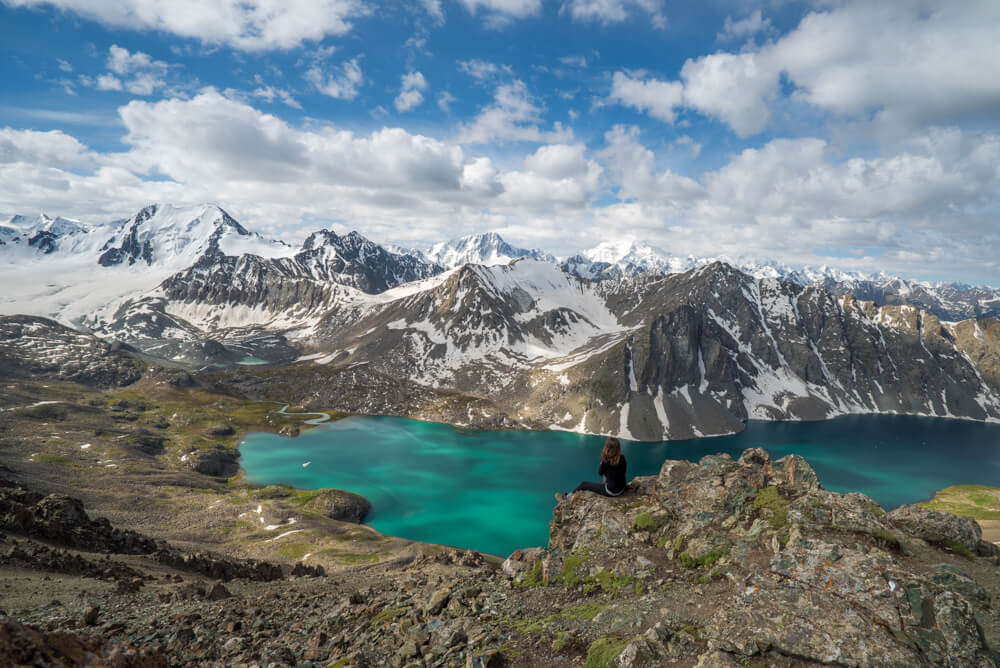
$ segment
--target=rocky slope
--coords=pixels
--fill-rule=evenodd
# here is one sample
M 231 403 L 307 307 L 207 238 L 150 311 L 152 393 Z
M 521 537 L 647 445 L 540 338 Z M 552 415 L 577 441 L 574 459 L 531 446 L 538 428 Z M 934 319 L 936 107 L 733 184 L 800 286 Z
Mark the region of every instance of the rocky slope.
M 108 344 L 90 335 L 73 330 L 48 319 L 29 316 L 0 317 L 0 374 L 6 378 L 27 377 L 38 379 L 52 378 L 71 381 L 98 387 L 127 386 L 139 379 L 143 365 L 120 344 Z
M 638 667 L 665 666 L 995 666 L 1000 659 L 1000 614 L 994 604 L 1000 594 L 1000 547 L 981 541 L 975 522 L 909 505 L 887 514 L 864 495 L 828 493 L 802 458 L 791 456 L 772 462 L 763 450 L 747 450 L 737 462 L 726 456 L 709 456 L 696 463 L 667 460 L 657 476 L 634 479 L 625 495 L 614 500 L 582 492 L 557 501 L 547 546 L 515 551 L 501 567 L 475 553 L 447 550 L 373 566 L 349 568 L 330 575 L 299 567 L 290 578 L 260 563 L 247 571 L 240 563 L 210 557 L 170 559 L 121 552 L 131 536 L 90 520 L 74 501 L 12 489 L 0 495 L 32 510 L 0 514 L 0 539 L 10 547 L 0 559 L 0 577 L 11 617 L 0 623 L 0 645 L 21 662 L 44 660 L 48 665 L 169 665 L 212 664 L 474 667 L 560 665 Z M 128 551 L 146 552 L 146 541 L 137 535 Z M 79 533 L 75 527 L 97 527 L 96 533 Z

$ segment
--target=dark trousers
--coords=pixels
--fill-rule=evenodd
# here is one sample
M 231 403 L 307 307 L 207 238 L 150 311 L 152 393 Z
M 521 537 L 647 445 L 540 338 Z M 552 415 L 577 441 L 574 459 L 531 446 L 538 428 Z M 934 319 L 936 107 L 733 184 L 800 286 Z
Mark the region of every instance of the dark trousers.
M 590 491 L 605 496 L 611 497 L 612 495 L 607 492 L 604 482 L 596 482 L 582 481 L 574 491 Z

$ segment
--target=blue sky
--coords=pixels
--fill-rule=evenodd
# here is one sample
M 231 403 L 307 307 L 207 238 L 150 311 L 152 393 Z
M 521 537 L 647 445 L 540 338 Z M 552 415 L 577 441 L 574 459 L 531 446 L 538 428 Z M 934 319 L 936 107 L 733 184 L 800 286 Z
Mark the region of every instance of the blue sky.
M 498 231 L 511 241 L 564 254 L 618 238 L 646 239 L 672 253 L 772 259 L 795 265 L 821 265 L 1000 285 L 998 194 L 1000 174 L 1000 3 L 990 0 L 947 3 L 907 0 L 890 3 L 853 0 L 667 3 L 660 0 L 432 0 L 378 3 L 365 0 L 177 0 L 0 0 L 0 212 L 60 214 L 98 222 L 129 215 L 145 203 L 217 201 L 252 229 L 291 240 L 318 226 L 357 230 L 378 241 L 420 245 L 472 232 Z

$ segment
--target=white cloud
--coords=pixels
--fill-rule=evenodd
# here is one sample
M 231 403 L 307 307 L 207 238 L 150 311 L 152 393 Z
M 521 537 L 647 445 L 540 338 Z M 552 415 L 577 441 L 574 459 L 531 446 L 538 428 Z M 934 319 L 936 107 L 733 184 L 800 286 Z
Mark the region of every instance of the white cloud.
M 695 158 L 699 156 L 703 147 L 701 143 L 695 142 L 689 135 L 682 135 L 676 139 L 674 143 L 681 146 L 687 146 L 690 152 L 691 157 Z
M 540 128 L 542 109 L 536 105 L 525 84 L 518 79 L 513 82 L 499 86 L 495 91 L 493 103 L 484 107 L 471 123 L 464 124 L 460 127 L 458 141 L 463 144 L 479 144 L 497 141 L 563 142 L 572 139 L 572 131 L 563 128 L 557 121 L 549 132 Z
M 437 104 L 440 109 L 447 114 L 451 114 L 451 109 L 450 105 L 458 99 L 447 91 L 443 91 L 437 95 Z
M 762 66 L 758 55 L 751 53 L 732 54 L 720 52 L 694 60 L 687 61 L 680 72 L 684 81 L 683 94 L 684 104 L 708 116 L 717 118 L 725 122 L 742 138 L 761 132 L 771 119 L 770 103 L 778 93 L 779 82 L 767 66 Z
M 301 110 L 302 106 L 289 91 L 268 85 L 264 86 L 260 86 L 251 93 L 252 97 L 263 99 L 272 104 L 276 97 L 283 103 L 290 107 Z
M 904 136 L 927 125 L 959 122 L 971 117 L 1000 113 L 1000 80 L 988 65 L 997 60 L 995 27 L 1000 21 L 1000 3 L 988 0 L 941 4 L 925 0 L 874 4 L 860 0 L 848 0 L 830 10 L 808 13 L 796 28 L 778 40 L 737 53 L 719 52 L 687 60 L 681 70 L 680 81 L 667 81 L 619 72 L 614 75 L 609 100 L 641 110 L 670 124 L 681 105 L 725 123 L 741 138 L 762 132 L 772 120 L 776 103 L 789 101 L 781 92 L 783 76 L 792 90 L 791 101 L 804 103 L 848 122 L 868 123 L 871 118 L 880 132 Z M 770 30 L 770 23 L 757 12 L 740 21 L 728 20 L 719 38 L 736 38 Z
M 574 67 L 585 68 L 587 67 L 587 59 L 581 55 L 568 55 L 559 58 L 559 62 L 565 65 Z
M 614 102 L 645 112 L 658 119 L 668 123 L 673 123 L 676 117 L 675 109 L 682 104 L 684 89 L 681 83 L 675 82 L 665 82 L 654 79 L 644 80 L 636 78 L 625 72 L 617 72 L 613 75 L 612 88 L 609 99 Z
M 642 143 L 638 128 L 617 126 L 605 134 L 605 149 L 595 152 L 569 139 L 555 139 L 520 156 L 511 149 L 502 158 L 518 166 L 511 169 L 453 143 L 389 127 L 363 134 L 323 125 L 296 126 L 208 88 L 190 99 L 134 100 L 120 109 L 125 152 L 97 153 L 66 133 L 0 129 L 0 211 L 29 212 L 37 209 L 96 221 L 125 215 L 150 200 L 224 202 L 246 224 L 257 230 L 277 220 L 296 224 L 303 216 L 342 220 L 384 240 L 432 239 L 484 229 L 518 230 L 518 234 L 572 251 L 606 237 L 609 229 L 647 239 L 678 254 L 767 256 L 794 264 L 828 262 L 853 268 L 913 274 L 968 275 L 1000 275 L 994 240 L 1000 208 L 1000 135 L 941 128 L 920 132 L 904 145 L 873 157 L 845 157 L 827 141 L 819 138 L 777 139 L 736 154 L 724 165 L 695 179 L 686 174 L 683 152 L 696 143 L 681 136 L 656 153 Z M 512 123 L 520 138 L 547 139 L 538 125 L 540 113 L 521 83 L 498 93 L 493 104 L 525 120 Z
M 692 179 L 667 170 L 657 173 L 655 155 L 638 141 L 639 129 L 634 126 L 616 126 L 605 134 L 606 148 L 600 153 L 607 161 L 611 173 L 619 187 L 619 198 L 623 200 L 636 199 L 651 203 L 667 204 L 675 208 L 705 196 L 702 186 Z
M 654 26 L 661 29 L 666 27 L 666 17 L 663 12 L 664 4 L 661 0 L 566 0 L 559 11 L 568 12 L 574 20 L 587 21 L 595 21 L 605 24 L 623 22 L 632 16 L 632 10 L 637 9 L 647 13 Z
M 170 67 L 166 62 L 155 60 L 142 51 L 133 53 L 117 45 L 112 45 L 109 50 L 106 66 L 109 71 L 96 77 L 80 76 L 80 82 L 86 86 L 91 86 L 104 91 L 118 91 L 125 90 L 135 95 L 147 96 L 166 86 L 166 77 Z
M 423 7 L 430 17 L 440 24 L 443 24 L 445 20 L 445 16 L 441 4 L 441 0 L 421 0 Z
M 144 31 L 165 31 L 181 37 L 195 39 L 207 44 L 224 44 L 240 50 L 255 51 L 296 48 L 306 41 L 318 41 L 328 36 L 339 36 L 348 33 L 352 27 L 350 21 L 369 13 L 368 5 L 360 0 L 174 0 L 167 2 L 160 0 L 3 0 L 6 4 L 16 7 L 32 7 L 49 6 L 93 20 L 110 27 Z
M 528 207 L 534 210 L 545 210 L 568 207 L 580 209 L 585 206 L 600 186 L 603 170 L 597 162 L 586 157 L 586 147 L 581 144 L 554 144 L 539 147 L 535 152 L 526 156 L 523 162 L 524 169 L 500 174 L 498 178 L 505 188 L 499 199 L 499 205 Z
M 484 10 L 486 25 L 490 27 L 503 27 L 515 19 L 522 19 L 540 14 L 542 6 L 541 0 L 460 0 L 461 4 L 466 8 L 468 12 L 475 15 L 480 9 Z
M 473 59 L 466 61 L 458 61 L 459 70 L 481 81 L 504 75 L 512 75 L 514 70 L 508 65 L 498 65 L 491 62 Z
M 68 62 L 62 59 L 56 59 L 60 70 L 64 72 L 71 73 L 73 69 L 72 65 Z
M 122 82 L 115 76 L 111 74 L 101 74 L 103 75 L 98 75 L 94 81 L 94 85 L 98 90 L 109 91 L 119 91 L 123 89 Z M 89 81 L 89 79 L 80 79 L 83 81 Z
M 340 67 L 331 72 L 326 71 L 317 63 L 307 70 L 305 77 L 319 92 L 335 99 L 352 100 L 358 95 L 358 89 L 364 82 L 364 77 L 357 58 L 341 63 Z
M 399 112 L 406 112 L 422 104 L 424 100 L 422 92 L 427 89 L 428 85 L 426 80 L 421 72 L 410 72 L 402 76 L 401 83 L 401 89 L 394 101 L 394 105 Z
M 721 41 L 730 41 L 743 39 L 751 37 L 761 32 L 769 32 L 774 29 L 769 18 L 763 18 L 760 9 L 757 9 L 749 15 L 739 20 L 734 20 L 729 15 L 725 19 L 723 29 L 717 36 L 717 39 Z
M 18 130 L 6 127 L 0 129 L 0 164 L 10 164 L 14 163 L 67 168 L 81 167 L 93 164 L 95 159 L 93 154 L 75 138 L 60 131 L 51 131 L 43 132 L 28 130 Z
M 948 3 L 914 0 L 903 3 L 871 3 L 853 2 L 838 10 L 807 15 L 796 29 L 762 52 L 775 72 L 783 70 L 799 89 L 798 97 L 815 106 L 841 115 L 863 115 L 874 111 L 887 123 L 946 123 L 973 113 L 1000 112 L 1000 77 L 995 76 L 998 38 L 996 26 L 1000 24 L 1000 4 L 992 0 L 970 0 Z

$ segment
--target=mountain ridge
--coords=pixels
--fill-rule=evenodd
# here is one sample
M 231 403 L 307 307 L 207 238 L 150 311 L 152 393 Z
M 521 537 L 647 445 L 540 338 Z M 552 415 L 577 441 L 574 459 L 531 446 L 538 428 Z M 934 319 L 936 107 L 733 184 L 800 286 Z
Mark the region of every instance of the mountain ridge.
M 109 271 L 125 284 L 114 299 L 75 304 L 81 322 L 101 337 L 123 341 L 148 355 L 191 366 L 262 361 L 283 366 L 297 361 L 379 378 L 393 378 L 416 391 L 456 392 L 492 408 L 458 421 L 618 435 L 637 440 L 677 439 L 739 431 L 746 419 L 820 419 L 856 412 L 901 413 L 1000 420 L 1000 331 L 994 318 L 951 320 L 934 314 L 933 293 L 895 279 L 895 294 L 876 293 L 882 303 L 857 298 L 839 283 L 806 284 L 774 275 L 770 265 L 762 278 L 723 262 L 701 263 L 681 273 L 662 263 L 661 250 L 629 240 L 596 251 L 584 261 L 631 269 L 603 279 L 582 278 L 548 257 L 521 256 L 498 264 L 460 264 L 449 270 L 414 253 L 393 252 L 355 232 L 341 235 L 327 229 L 312 233 L 298 248 L 253 234 L 215 205 L 190 208 L 153 205 L 113 228 L 115 233 L 103 246 L 68 256 L 83 266 L 91 282 Z M 470 237 L 450 250 L 498 259 L 500 250 L 511 249 L 497 234 Z M 402 410 L 381 394 L 376 405 L 391 412 Z M 921 306 L 892 302 L 896 293 L 909 295 Z M 1 303 L 7 311 L 24 303 L 16 295 Z M 141 277 L 143 286 L 128 286 L 126 277 Z M 309 387 L 314 402 L 325 390 Z M 326 406 L 345 397 L 325 396 Z M 358 397 L 350 405 L 367 405 Z

